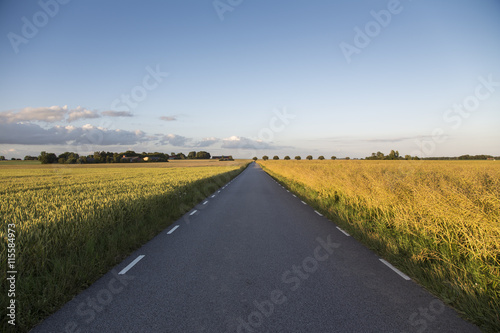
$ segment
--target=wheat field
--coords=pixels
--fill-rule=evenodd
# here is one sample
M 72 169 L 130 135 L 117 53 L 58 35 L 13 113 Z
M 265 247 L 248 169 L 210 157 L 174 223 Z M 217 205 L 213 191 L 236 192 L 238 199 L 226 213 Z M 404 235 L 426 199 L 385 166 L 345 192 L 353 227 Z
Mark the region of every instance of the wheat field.
M 499 331 L 500 324 L 500 163 L 495 161 L 321 161 L 269 160 L 258 162 L 267 172 L 285 184 L 374 250 L 391 261 L 401 269 L 447 303 L 453 306 L 461 313 L 487 331 Z
M 17 278 L 16 284 L 17 326 L 18 331 L 27 331 L 40 320 L 53 312 L 121 260 L 128 254 L 154 236 L 207 196 L 241 172 L 249 161 L 225 162 L 193 162 L 170 163 L 82 166 L 29 165 L 23 168 L 19 166 L 0 167 L 0 215 L 2 244 L 0 250 L 2 258 L 7 258 L 7 227 L 14 229 Z M 2 298 L 2 328 L 7 329 L 7 318 L 5 313 L 7 299 Z M 6 270 L 2 270 L 2 295 L 7 295 Z

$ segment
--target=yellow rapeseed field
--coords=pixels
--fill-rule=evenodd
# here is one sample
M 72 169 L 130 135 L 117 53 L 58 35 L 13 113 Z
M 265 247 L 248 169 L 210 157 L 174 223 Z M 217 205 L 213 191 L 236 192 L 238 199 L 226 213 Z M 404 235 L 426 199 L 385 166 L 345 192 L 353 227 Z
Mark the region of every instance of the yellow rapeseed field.
M 59 166 L 0 167 L 0 215 L 2 244 L 0 250 L 2 258 L 7 258 L 8 224 L 14 230 L 16 255 L 15 262 L 16 272 L 17 330 L 25 331 L 70 299 L 80 290 L 91 283 L 127 254 L 151 238 L 200 201 L 239 173 L 248 162 L 212 163 L 205 162 L 197 165 L 215 165 L 196 167 L 196 163 L 179 163 L 177 168 L 174 163 L 163 163 L 129 165 Z M 6 270 L 2 269 L 2 295 L 7 295 Z M 5 301 L 2 297 L 2 326 L 6 329 Z
M 305 198 L 314 206 L 321 210 L 348 230 L 356 237 L 387 258 L 448 303 L 454 306 L 477 324 L 486 330 L 499 330 L 500 323 L 500 161 L 321 161 L 269 160 L 259 162 L 269 173 Z

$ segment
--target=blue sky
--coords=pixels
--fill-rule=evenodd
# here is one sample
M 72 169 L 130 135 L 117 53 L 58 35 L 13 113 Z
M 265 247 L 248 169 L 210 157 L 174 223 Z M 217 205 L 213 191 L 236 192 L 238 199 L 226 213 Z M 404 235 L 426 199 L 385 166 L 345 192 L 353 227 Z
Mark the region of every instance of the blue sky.
M 10 158 L 37 154 L 43 150 L 59 153 L 70 151 L 87 154 L 98 150 L 184 152 L 203 150 L 216 154 L 231 154 L 236 157 L 301 155 L 365 157 L 376 151 L 388 152 L 395 148 L 402 154 L 425 156 L 453 156 L 465 154 L 500 154 L 500 2 L 493 0 L 429 1 L 425 0 L 355 1 L 273 1 L 255 0 L 187 1 L 98 1 L 64 0 L 12 1 L 0 2 L 0 154 Z

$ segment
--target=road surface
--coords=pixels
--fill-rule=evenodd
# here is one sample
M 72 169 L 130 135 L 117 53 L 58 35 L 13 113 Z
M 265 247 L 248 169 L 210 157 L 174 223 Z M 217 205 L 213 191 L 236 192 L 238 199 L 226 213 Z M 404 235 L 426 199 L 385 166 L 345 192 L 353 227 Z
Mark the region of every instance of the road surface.
M 461 319 L 456 313 L 415 283 L 387 265 L 376 255 L 274 181 L 256 163 L 252 163 L 243 173 L 218 191 L 210 195 L 196 207 L 121 263 L 35 328 L 34 332 L 288 332 L 480 332 L 477 327 Z

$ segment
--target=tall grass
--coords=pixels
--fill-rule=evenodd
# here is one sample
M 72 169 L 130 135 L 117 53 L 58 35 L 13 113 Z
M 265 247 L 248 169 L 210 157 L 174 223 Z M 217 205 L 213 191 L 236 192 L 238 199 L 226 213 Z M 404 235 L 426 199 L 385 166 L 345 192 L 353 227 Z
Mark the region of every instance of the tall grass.
M 356 237 L 411 276 L 428 289 L 486 331 L 499 332 L 500 326 L 500 163 L 489 161 L 473 162 L 443 161 L 259 161 L 265 170 L 340 224 Z
M 16 294 L 17 314 L 15 331 L 27 331 L 42 319 L 52 313 L 130 253 L 162 230 L 201 200 L 241 172 L 246 165 L 241 163 L 229 166 L 174 168 L 145 167 L 63 168 L 44 167 L 25 169 L 0 169 L 0 220 L 2 227 L 0 234 L 2 241 L 0 252 L 3 259 L 7 257 L 6 236 L 8 223 L 14 223 L 16 231 L 16 266 L 17 272 Z M 7 305 L 7 287 L 5 270 L 1 269 L 2 287 L 2 332 L 13 328 L 8 324 L 5 313 Z

